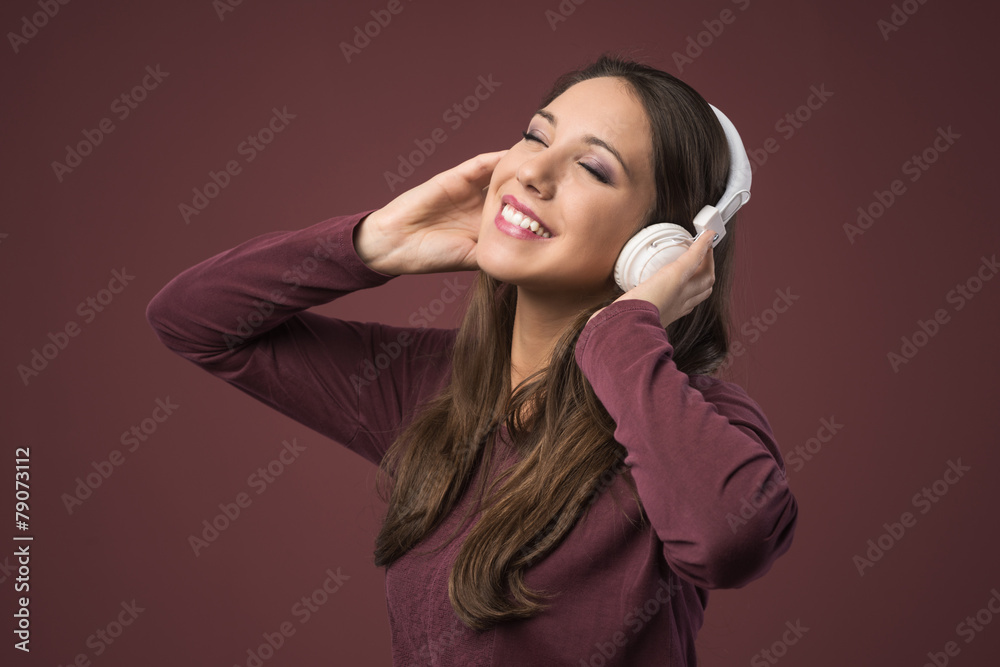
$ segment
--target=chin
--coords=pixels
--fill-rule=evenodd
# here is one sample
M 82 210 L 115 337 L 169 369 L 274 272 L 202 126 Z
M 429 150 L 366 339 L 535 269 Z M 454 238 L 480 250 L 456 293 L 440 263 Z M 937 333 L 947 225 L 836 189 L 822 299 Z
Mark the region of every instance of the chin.
M 490 277 L 496 280 L 507 283 L 515 283 L 518 278 L 515 272 L 511 270 L 513 268 L 506 265 L 502 262 L 495 262 L 491 256 L 487 253 L 481 257 L 477 250 L 477 263 L 481 271 Z
M 526 278 L 521 271 L 523 267 L 521 267 L 511 260 L 507 260 L 499 259 L 487 252 L 480 255 L 477 250 L 477 262 L 479 270 L 495 280 L 509 284 L 518 285 L 525 281 Z

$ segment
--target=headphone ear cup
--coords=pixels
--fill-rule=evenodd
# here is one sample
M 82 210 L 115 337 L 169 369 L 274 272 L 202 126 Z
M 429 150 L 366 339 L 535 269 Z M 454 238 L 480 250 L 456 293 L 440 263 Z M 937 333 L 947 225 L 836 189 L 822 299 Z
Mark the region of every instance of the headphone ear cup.
M 658 223 L 643 228 L 626 243 L 616 262 L 615 269 L 615 280 L 619 287 L 626 292 L 653 275 L 661 268 L 679 258 L 688 248 L 694 239 L 684 227 L 671 223 Z

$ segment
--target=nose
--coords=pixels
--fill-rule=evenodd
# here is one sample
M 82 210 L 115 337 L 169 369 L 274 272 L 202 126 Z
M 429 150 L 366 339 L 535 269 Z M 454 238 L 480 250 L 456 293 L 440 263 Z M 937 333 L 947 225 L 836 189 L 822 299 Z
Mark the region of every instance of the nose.
M 554 196 L 559 177 L 558 157 L 554 154 L 557 152 L 549 148 L 524 160 L 518 167 L 516 173 L 517 180 L 526 190 L 535 194 L 542 199 L 550 199 Z

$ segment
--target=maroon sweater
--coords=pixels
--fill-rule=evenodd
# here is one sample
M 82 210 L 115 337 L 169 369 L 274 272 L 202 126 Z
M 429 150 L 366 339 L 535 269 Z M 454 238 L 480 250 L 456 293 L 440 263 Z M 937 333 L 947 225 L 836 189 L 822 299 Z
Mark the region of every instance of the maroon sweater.
M 576 345 L 575 360 L 616 424 L 615 439 L 621 443 L 648 520 L 644 522 L 622 475 L 614 478 L 551 555 L 530 566 L 524 578 L 530 588 L 556 594 L 549 609 L 532 619 L 504 623 L 488 631 L 473 631 L 459 622 L 450 604 L 447 589 L 450 568 L 462 540 L 479 514 L 474 513 L 456 539 L 436 556 L 425 554 L 443 541 L 463 514 L 474 488 L 431 536 L 386 569 L 386 594 L 394 665 L 518 666 L 541 665 L 696 665 L 695 642 L 710 588 L 740 587 L 763 575 L 791 545 L 798 505 L 787 486 L 782 459 L 771 429 L 759 406 L 737 385 L 707 376 L 689 376 L 678 369 L 656 306 L 640 299 L 614 302 L 586 325 Z M 175 277 L 150 302 L 146 315 L 162 342 L 175 352 L 264 403 L 378 464 L 417 406 L 443 388 L 450 376 L 455 329 L 400 327 L 331 318 L 307 311 L 351 292 L 382 285 L 393 277 L 371 269 L 357 256 L 352 232 L 368 212 L 332 218 L 298 231 L 267 233 L 204 261 Z M 498 439 L 499 471 L 514 460 L 503 428 Z

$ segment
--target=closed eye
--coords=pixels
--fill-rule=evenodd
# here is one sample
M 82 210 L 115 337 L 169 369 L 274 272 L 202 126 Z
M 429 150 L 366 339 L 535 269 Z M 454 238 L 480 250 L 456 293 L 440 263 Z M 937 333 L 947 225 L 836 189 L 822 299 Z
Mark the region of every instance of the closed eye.
M 599 171 L 581 162 L 579 164 L 600 182 L 605 184 L 609 184 L 611 180 Z M 531 141 L 536 142 L 544 146 L 545 145 L 541 138 L 529 132 L 522 132 L 522 135 L 525 141 Z
M 534 141 L 544 145 L 541 139 L 535 135 L 528 132 L 522 132 L 522 137 L 523 135 L 525 141 Z

